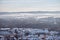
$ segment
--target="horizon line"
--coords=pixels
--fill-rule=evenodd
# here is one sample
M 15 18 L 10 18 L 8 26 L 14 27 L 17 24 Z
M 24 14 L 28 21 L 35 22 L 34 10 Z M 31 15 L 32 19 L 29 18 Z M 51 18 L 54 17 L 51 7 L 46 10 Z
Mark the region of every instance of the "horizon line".
M 54 11 L 49 10 L 51 11 L 0 11 L 1 12 L 60 12 L 60 10 L 58 11 L 52 10 Z

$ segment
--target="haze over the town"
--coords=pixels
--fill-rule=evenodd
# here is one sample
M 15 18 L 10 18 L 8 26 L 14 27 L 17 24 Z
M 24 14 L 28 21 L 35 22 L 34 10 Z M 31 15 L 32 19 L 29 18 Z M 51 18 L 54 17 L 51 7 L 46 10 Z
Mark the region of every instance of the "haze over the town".
M 60 11 L 60 0 L 0 0 L 0 12 L 15 12 L 28 11 Z

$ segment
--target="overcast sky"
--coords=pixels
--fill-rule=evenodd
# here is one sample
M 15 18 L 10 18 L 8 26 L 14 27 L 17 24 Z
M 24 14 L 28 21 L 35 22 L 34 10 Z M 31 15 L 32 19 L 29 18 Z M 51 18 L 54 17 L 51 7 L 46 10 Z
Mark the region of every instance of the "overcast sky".
M 26 11 L 60 11 L 60 0 L 0 0 L 0 12 L 13 12 Z

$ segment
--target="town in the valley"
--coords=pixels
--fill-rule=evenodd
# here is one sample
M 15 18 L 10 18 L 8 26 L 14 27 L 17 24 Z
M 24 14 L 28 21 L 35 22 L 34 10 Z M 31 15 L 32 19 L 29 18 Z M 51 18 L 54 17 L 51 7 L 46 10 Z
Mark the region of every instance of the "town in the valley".
M 52 31 L 47 28 L 42 29 L 32 28 L 0 28 L 0 40 L 60 40 L 60 32 L 56 31 Z

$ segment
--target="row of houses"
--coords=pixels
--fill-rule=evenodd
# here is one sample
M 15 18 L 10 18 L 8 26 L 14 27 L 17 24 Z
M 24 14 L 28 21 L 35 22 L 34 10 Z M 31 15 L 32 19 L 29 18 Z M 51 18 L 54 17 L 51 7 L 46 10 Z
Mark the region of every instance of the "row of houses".
M 26 28 L 0 28 L 0 40 L 60 40 L 60 35 L 57 35 L 60 33 L 56 31 L 50 31 L 46 28 L 47 29 L 38 29 Z

